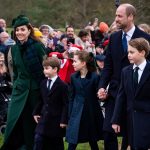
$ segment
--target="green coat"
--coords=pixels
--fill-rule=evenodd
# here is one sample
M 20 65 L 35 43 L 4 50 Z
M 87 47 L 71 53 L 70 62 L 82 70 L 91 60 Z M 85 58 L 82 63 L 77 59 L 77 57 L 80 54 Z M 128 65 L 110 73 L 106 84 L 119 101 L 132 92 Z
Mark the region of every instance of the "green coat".
M 21 129 L 23 129 L 23 135 L 30 148 L 29 149 L 33 146 L 33 141 L 35 125 L 36 125 L 33 119 L 32 112 L 40 97 L 39 81 L 36 80 L 32 75 L 27 65 L 27 61 L 32 62 L 32 60 L 26 60 L 23 56 L 22 50 L 18 44 L 17 44 L 12 47 L 12 49 L 13 69 L 14 74 L 13 75 L 14 80 L 13 85 L 13 89 L 12 94 L 11 101 L 9 105 L 8 112 L 7 124 L 5 134 L 5 140 L 6 146 L 8 142 L 9 144 L 9 140 L 11 140 L 10 135 L 12 132 L 17 123 L 21 120 Z M 42 66 L 43 55 L 44 56 L 45 54 L 44 47 L 41 43 L 37 42 L 32 43 L 32 49 L 36 49 L 36 55 L 39 60 Z M 42 72 L 41 77 L 43 77 L 43 69 L 40 71 Z M 28 49 L 30 49 L 30 45 L 28 45 Z M 33 66 L 33 69 L 36 64 L 36 62 Z

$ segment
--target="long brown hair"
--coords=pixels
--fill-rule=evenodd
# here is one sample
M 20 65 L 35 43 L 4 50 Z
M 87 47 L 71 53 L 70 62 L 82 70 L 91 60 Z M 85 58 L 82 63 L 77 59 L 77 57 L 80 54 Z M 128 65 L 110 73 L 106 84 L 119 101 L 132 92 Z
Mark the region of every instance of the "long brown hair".
M 36 41 L 41 42 L 39 39 L 40 38 L 37 38 L 34 34 L 34 29 L 30 23 L 28 25 L 24 25 L 27 26 L 28 30 L 30 30 L 31 31 L 29 37 Z M 16 33 L 15 35 L 16 29 L 15 27 L 14 29 L 13 36 L 15 41 L 17 40 Z
M 96 70 L 96 64 L 93 53 L 85 51 L 85 50 L 81 51 L 78 51 L 73 54 L 76 55 L 77 55 L 80 61 L 85 62 L 86 62 L 86 66 L 88 71 L 93 72 L 97 71 Z

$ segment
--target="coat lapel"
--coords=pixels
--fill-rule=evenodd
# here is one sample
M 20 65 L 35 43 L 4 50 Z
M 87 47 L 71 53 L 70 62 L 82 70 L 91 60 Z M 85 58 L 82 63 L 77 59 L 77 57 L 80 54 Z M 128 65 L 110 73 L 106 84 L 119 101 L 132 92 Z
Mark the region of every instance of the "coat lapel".
M 135 94 L 135 96 L 136 96 L 146 81 L 150 76 L 150 64 L 148 61 L 146 65 L 146 66 L 142 74 L 139 84 L 137 88 L 137 90 Z
M 128 84 L 129 86 L 128 87 L 131 91 L 131 93 L 134 93 L 133 80 L 133 65 L 130 65 L 127 75 L 128 80 Z
M 81 82 L 80 72 L 77 72 L 76 77 L 77 78 L 76 82 L 77 82 L 79 87 L 82 89 L 84 89 L 84 87 L 86 87 L 90 81 L 91 75 L 91 74 L 92 73 L 88 72 L 85 78 L 84 82 Z

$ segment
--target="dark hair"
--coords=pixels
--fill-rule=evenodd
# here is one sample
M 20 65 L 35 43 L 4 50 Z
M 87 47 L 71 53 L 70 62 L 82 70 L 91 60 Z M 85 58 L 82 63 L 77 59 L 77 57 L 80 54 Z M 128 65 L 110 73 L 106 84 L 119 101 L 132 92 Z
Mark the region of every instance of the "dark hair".
M 40 41 L 34 34 L 34 30 L 31 24 L 29 23 L 28 25 L 24 25 L 27 26 L 27 27 L 31 32 L 29 36 L 30 37 L 35 40 L 40 42 Z M 13 35 L 15 42 L 17 40 L 16 33 L 15 35 L 16 29 L 18 27 L 14 28 L 14 33 L 13 31 L 14 37 Z
M 144 50 L 145 52 L 145 57 L 147 57 L 149 53 L 150 49 L 150 47 L 149 43 L 146 39 L 142 38 L 136 38 L 134 39 L 130 41 L 129 40 L 129 45 L 133 47 L 134 48 L 135 48 L 140 52 Z
M 57 73 L 59 71 L 60 67 L 60 60 L 56 57 L 52 57 L 44 56 L 43 61 L 43 67 L 46 66 L 51 66 L 54 70 L 55 66 L 57 69 Z
M 88 71 L 93 72 L 97 71 L 96 70 L 96 64 L 93 53 L 90 52 L 90 53 L 86 51 L 82 50 L 84 51 L 77 51 L 73 54 L 76 55 L 77 55 L 80 61 L 85 62 L 86 62 L 86 66 Z
M 87 31 L 83 29 L 84 30 L 80 30 L 78 36 L 78 37 L 82 38 L 84 36 L 88 36 L 88 32 Z
M 69 28 L 73 28 L 73 29 L 75 28 L 71 25 L 68 25 L 65 29 L 66 32 L 68 29 Z

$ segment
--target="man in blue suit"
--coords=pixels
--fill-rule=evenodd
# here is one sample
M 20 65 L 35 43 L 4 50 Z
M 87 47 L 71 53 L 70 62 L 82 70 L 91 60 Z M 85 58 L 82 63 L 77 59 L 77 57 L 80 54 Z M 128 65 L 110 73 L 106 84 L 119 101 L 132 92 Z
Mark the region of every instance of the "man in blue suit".
M 117 94 L 120 83 L 120 79 L 121 73 L 122 68 L 129 65 L 129 62 L 127 58 L 127 43 L 132 39 L 140 37 L 144 37 L 146 39 L 150 42 L 150 35 L 147 34 L 142 31 L 134 25 L 134 19 L 136 14 L 136 10 L 135 7 L 130 4 L 122 4 L 117 8 L 116 12 L 116 16 L 115 21 L 118 29 L 121 29 L 110 36 L 110 42 L 106 51 L 106 55 L 105 64 L 101 77 L 101 79 L 99 85 L 98 97 L 102 100 L 105 101 L 105 116 L 103 130 L 104 128 L 104 141 L 105 149 L 108 150 L 118 150 L 118 147 L 117 136 L 114 132 L 111 126 L 111 120 L 114 109 L 116 96 Z M 109 84 L 109 87 L 107 92 L 106 89 Z M 121 150 L 126 149 L 126 145 L 125 148 L 121 148 L 123 149 Z
M 150 85 L 150 64 L 148 60 L 147 62 L 145 58 L 148 54 L 150 50 L 150 46 L 148 42 L 143 38 L 136 38 L 138 39 L 134 39 L 129 42 L 128 51 L 128 58 L 131 64 L 131 65 L 126 67 L 122 70 L 120 87 L 117 95 L 115 107 L 114 112 L 112 119 L 112 127 L 116 133 L 120 133 L 120 122 L 122 115 L 121 116 L 123 107 L 127 108 L 126 109 L 127 122 L 127 126 L 128 142 L 131 147 L 131 150 L 148 150 L 150 147 L 150 128 L 149 130 L 150 124 L 150 91 L 149 93 Z

